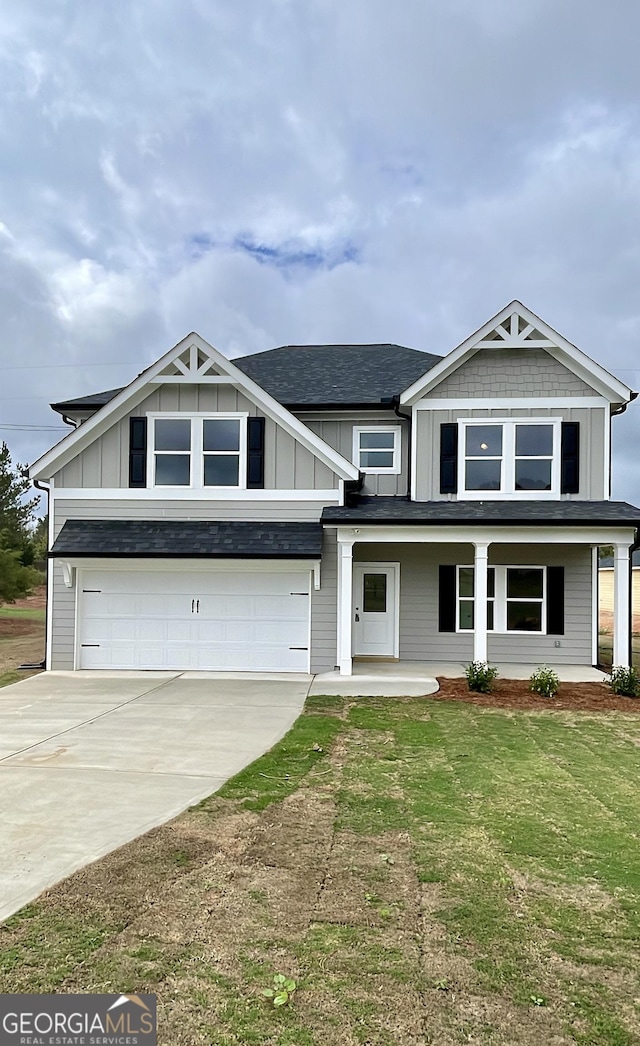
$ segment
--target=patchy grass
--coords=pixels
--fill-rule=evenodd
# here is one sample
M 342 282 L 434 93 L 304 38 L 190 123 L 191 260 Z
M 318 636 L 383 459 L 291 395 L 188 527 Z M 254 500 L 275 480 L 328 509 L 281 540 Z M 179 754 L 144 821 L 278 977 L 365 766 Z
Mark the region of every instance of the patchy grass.
M 315 698 L 282 743 L 197 807 L 68 879 L 0 928 L 0 991 L 154 991 L 159 995 L 160 1043 L 173 1046 L 407 1046 L 481 1043 L 490 1046 L 629 1046 L 640 1041 L 640 881 L 637 790 L 640 726 L 638 715 L 500 709 L 440 700 Z M 290 1003 L 279 1010 L 260 994 L 277 973 L 293 978 L 298 988 Z
M 0 606 L 0 619 L 5 618 L 14 618 L 44 622 L 45 618 L 45 608 L 17 607 L 10 604 Z

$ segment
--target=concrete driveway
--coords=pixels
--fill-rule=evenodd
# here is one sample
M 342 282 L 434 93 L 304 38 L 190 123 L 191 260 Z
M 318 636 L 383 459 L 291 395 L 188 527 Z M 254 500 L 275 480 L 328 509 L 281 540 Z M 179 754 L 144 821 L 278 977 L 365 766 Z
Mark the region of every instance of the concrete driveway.
M 94 672 L 44 673 L 0 690 L 0 922 L 44 890 L 77 869 L 174 816 L 219 788 L 227 779 L 273 746 L 287 731 L 301 711 L 313 677 L 298 675 L 245 675 L 224 673 Z

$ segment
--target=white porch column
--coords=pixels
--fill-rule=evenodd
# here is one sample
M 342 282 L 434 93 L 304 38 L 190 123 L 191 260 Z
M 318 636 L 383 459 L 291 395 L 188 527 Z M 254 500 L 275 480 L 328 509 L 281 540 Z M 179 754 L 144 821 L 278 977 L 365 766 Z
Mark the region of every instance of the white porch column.
M 338 541 L 338 595 L 337 618 L 337 655 L 340 674 L 350 676 L 352 672 L 352 626 L 353 612 L 352 603 L 353 581 L 352 565 L 353 561 L 353 542 Z
M 486 662 L 487 658 L 487 602 L 488 580 L 488 542 L 475 542 L 474 575 L 474 660 Z
M 613 634 L 613 665 L 629 667 L 630 581 L 630 559 L 629 546 L 617 543 L 614 546 L 614 623 Z

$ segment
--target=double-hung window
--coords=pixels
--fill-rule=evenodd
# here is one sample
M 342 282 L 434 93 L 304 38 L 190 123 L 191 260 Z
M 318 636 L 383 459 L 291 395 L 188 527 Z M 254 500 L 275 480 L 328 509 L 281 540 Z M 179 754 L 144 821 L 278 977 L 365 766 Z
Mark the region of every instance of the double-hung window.
M 191 416 L 162 414 L 149 416 L 149 474 L 153 487 L 215 488 L 244 488 L 246 484 L 246 432 L 247 414 L 226 413 L 213 415 L 196 414 Z
M 383 474 L 387 473 L 398 474 L 401 470 L 401 431 L 399 426 L 380 425 L 368 427 L 354 427 L 354 438 L 353 459 L 358 468 L 364 473 Z
M 560 497 L 561 419 L 541 419 L 475 420 L 459 420 L 461 454 L 459 458 L 458 490 L 461 497 L 483 499 L 499 497 L 522 498 Z
M 514 632 L 544 633 L 546 629 L 546 568 L 535 566 L 493 566 L 488 568 L 487 605 L 487 631 L 501 633 Z M 474 580 L 474 567 L 461 565 L 457 569 L 457 632 L 473 631 L 475 615 Z

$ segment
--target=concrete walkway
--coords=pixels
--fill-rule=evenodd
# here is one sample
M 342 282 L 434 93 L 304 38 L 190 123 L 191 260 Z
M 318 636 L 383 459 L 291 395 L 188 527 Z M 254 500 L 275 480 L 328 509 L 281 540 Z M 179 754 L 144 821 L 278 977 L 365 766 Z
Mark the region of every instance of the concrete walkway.
M 74 871 L 171 818 L 219 788 L 229 778 L 269 749 L 285 734 L 302 710 L 312 677 L 284 675 L 250 676 L 213 673 L 52 673 L 41 674 L 0 690 L 0 923 L 47 888 Z

